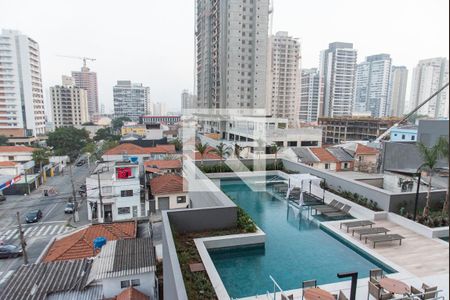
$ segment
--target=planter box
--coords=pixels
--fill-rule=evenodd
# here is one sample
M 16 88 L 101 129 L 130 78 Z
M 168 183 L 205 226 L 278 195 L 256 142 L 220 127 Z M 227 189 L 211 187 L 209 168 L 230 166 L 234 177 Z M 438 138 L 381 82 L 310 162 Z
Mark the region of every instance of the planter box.
M 449 237 L 449 226 L 444 227 L 440 227 L 432 228 L 429 227 L 409 219 L 401 216 L 394 213 L 388 213 L 388 220 L 412 231 L 428 238 L 434 238 Z

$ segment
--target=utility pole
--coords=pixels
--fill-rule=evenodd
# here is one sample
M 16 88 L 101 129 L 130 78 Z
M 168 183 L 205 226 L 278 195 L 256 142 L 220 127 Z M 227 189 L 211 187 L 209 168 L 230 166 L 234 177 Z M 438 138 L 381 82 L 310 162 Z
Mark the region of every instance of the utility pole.
M 18 224 L 19 236 L 21 242 L 21 246 L 23 251 L 23 255 L 24 263 L 26 266 L 28 263 L 28 258 L 26 250 L 26 244 L 27 246 L 24 236 L 24 232 L 22 231 L 22 227 L 20 221 L 20 213 L 18 212 L 16 212 L 17 220 Z
M 70 174 L 71 183 L 72 187 L 72 191 L 74 203 L 74 222 L 78 222 L 79 219 L 78 214 L 78 205 L 76 197 L 76 192 L 73 179 L 72 166 L 71 164 L 70 166 L 70 170 L 69 168 Z
M 97 171 L 98 183 L 99 198 L 100 206 L 100 218 L 103 218 L 103 206 L 102 197 L 101 188 L 100 173 L 101 172 Z

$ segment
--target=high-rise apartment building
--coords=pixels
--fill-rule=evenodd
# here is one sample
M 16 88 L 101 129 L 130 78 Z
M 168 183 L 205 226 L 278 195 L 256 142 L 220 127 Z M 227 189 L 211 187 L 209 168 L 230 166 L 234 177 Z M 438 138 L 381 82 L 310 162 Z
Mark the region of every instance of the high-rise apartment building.
M 390 109 L 390 100 L 389 93 L 391 70 L 392 61 L 389 54 L 380 54 L 376 55 L 368 56 L 365 61 L 357 65 L 356 80 L 356 87 L 354 103 L 354 111 L 359 113 L 364 112 L 370 112 L 371 117 L 383 117 L 389 115 Z
M 186 109 L 190 109 L 194 108 L 195 97 L 196 96 L 192 94 L 187 90 L 183 90 L 181 96 L 181 106 L 182 110 Z
M 301 96 L 299 118 L 301 122 L 317 122 L 321 105 L 323 105 L 323 90 L 322 83 L 323 83 L 320 79 L 320 75 L 316 68 L 310 69 L 302 69 L 301 76 L 301 87 L 300 98 Z
M 45 134 L 45 115 L 42 85 L 39 47 L 38 43 L 29 37 L 17 31 L 11 30 L 2 30 L 0 37 L 0 135 L 21 137 L 28 136 L 35 136 Z
M 153 110 L 151 111 L 152 115 L 157 116 L 165 116 L 167 115 L 167 111 L 166 104 L 167 103 L 157 102 L 153 104 Z
M 440 57 L 439 58 L 435 58 L 420 60 L 414 69 L 413 74 L 411 91 L 410 108 L 413 109 L 419 105 L 446 83 L 449 81 L 448 64 L 448 59 Z M 418 110 L 418 114 L 423 115 L 427 115 L 430 117 L 448 117 L 449 113 L 449 94 L 448 89 L 445 89 L 439 94 Z
M 97 76 L 96 72 L 92 72 L 86 65 L 86 61 L 80 71 L 72 71 L 72 77 L 74 78 L 76 86 L 84 89 L 87 91 L 88 101 L 88 108 L 89 118 L 92 119 L 93 115 L 98 114 L 99 110 L 98 91 L 97 80 Z
M 269 0 L 224 1 L 210 0 L 196 0 L 196 62 L 197 66 L 196 73 L 197 97 L 196 108 L 243 108 L 247 109 L 266 108 L 267 98 L 266 84 L 267 78 L 269 7 Z
M 62 85 L 58 86 L 50 87 L 50 93 L 52 102 L 53 116 L 53 122 L 56 127 L 65 127 L 69 126 L 80 125 L 89 121 L 88 110 L 87 90 L 75 86 L 73 78 L 68 76 L 62 76 Z
M 272 54 L 271 61 L 271 103 L 271 116 L 278 118 L 284 118 L 288 119 L 289 127 L 297 127 L 299 120 L 300 96 L 300 58 L 301 60 L 300 45 L 298 39 L 289 36 L 287 32 L 278 32 L 270 38 Z
M 117 81 L 117 84 L 113 88 L 114 110 L 115 117 L 129 117 L 133 121 L 138 122 L 140 116 L 150 113 L 150 88 L 144 86 L 140 83 L 133 83 L 130 81 Z
M 324 102 L 323 109 L 321 113 L 323 115 L 333 117 L 344 116 L 348 116 L 352 114 L 353 106 L 353 102 L 355 87 L 356 62 L 357 58 L 357 50 L 353 48 L 353 43 L 334 42 L 329 44 L 329 48 L 321 52 L 320 69 L 321 79 L 323 80 L 324 94 Z
M 408 76 L 408 69 L 404 66 L 392 66 L 390 89 L 390 107 L 389 116 L 402 116 L 405 112 L 405 106 L 406 92 Z

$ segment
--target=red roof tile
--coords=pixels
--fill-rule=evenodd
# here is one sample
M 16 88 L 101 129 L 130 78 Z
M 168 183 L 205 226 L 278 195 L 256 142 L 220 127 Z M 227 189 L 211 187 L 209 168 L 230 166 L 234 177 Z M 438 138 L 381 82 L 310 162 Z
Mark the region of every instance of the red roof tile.
M 215 148 L 210 146 L 207 149 L 203 156 L 203 160 L 220 160 L 221 158 L 218 154 L 214 152 Z M 192 159 L 197 160 L 201 160 L 202 158 L 202 157 L 198 151 L 196 151 L 188 153 L 188 156 Z
M 379 152 L 377 149 L 360 144 L 357 144 L 356 150 L 355 153 L 361 155 L 375 155 L 379 153 Z
M 12 161 L 1 161 L 0 163 L 0 167 L 13 167 L 17 165 L 19 163 Z
M 38 149 L 26 146 L 0 146 L 0 153 L 13 152 L 32 152 Z
M 181 193 L 185 192 L 188 189 L 184 188 L 187 184 L 186 180 L 181 176 L 173 174 L 167 174 L 165 175 L 158 176 L 150 180 L 151 193 L 154 195 Z
M 150 297 L 141 292 L 136 289 L 132 287 L 130 287 L 124 290 L 119 294 L 115 297 L 115 300 L 150 300 Z
M 158 169 L 180 169 L 182 166 L 181 160 L 150 160 L 144 162 L 144 165 L 147 169 L 147 167 L 152 168 L 156 167 Z
M 309 148 L 310 151 L 322 162 L 335 162 L 337 163 L 338 161 L 334 156 L 325 149 L 323 148 Z
M 161 153 L 172 154 L 176 153 L 174 145 L 158 145 L 154 147 L 141 147 L 133 144 L 127 143 L 123 143 L 125 144 L 121 144 L 114 148 L 110 149 L 104 153 L 106 154 L 104 155 L 120 155 L 127 154 L 127 155 L 152 154 Z
M 108 241 L 121 239 L 134 238 L 136 237 L 136 226 L 135 222 L 118 222 L 116 223 L 92 225 L 84 229 L 57 240 L 51 245 L 44 258 L 44 262 L 48 262 L 62 260 L 80 259 L 94 256 L 93 253 L 93 240 L 98 237 L 105 237 Z

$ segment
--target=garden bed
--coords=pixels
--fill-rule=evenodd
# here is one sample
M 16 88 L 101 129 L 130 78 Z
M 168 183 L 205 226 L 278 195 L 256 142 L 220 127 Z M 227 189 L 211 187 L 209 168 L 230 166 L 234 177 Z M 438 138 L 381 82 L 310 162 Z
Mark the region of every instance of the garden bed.
M 344 191 L 336 190 L 330 187 L 325 183 L 325 187 L 322 181 L 320 184 L 321 188 L 326 188 L 324 189 L 328 191 L 343 198 L 362 206 L 376 212 L 384 211 L 382 209 L 378 207 L 378 203 L 377 202 L 360 195 L 357 193 L 353 193 L 349 191 Z

